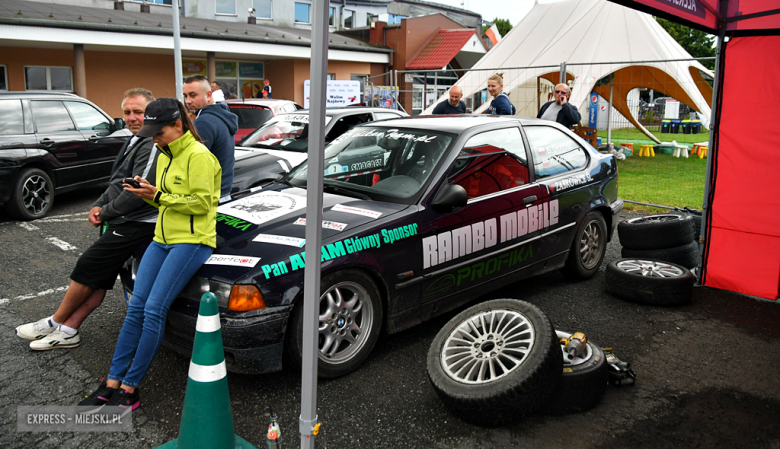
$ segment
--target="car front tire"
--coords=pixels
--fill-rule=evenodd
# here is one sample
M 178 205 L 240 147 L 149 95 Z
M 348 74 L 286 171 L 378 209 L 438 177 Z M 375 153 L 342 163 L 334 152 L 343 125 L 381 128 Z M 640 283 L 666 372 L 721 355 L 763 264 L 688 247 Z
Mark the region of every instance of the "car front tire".
M 322 291 L 318 311 L 318 378 L 336 378 L 347 374 L 358 368 L 367 358 L 378 340 L 383 316 L 383 311 L 379 291 L 372 279 L 362 271 L 354 270 L 343 270 L 324 276 L 321 282 Z M 290 363 L 300 368 L 303 350 L 303 299 L 294 307 L 288 326 L 285 352 Z
M 37 168 L 27 168 L 21 172 L 14 185 L 12 196 L 5 206 L 9 214 L 18 219 L 28 221 L 44 217 L 50 212 L 54 202 L 54 186 L 50 178 L 46 172 Z

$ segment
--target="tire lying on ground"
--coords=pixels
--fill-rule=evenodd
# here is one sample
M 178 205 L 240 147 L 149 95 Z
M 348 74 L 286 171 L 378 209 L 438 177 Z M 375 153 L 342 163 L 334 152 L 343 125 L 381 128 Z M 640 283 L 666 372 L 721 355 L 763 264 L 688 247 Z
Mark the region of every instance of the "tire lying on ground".
M 623 258 L 660 260 L 661 261 L 670 262 L 691 269 L 698 265 L 699 253 L 698 244 L 694 239 L 687 244 L 675 247 L 662 249 L 639 250 L 635 249 L 622 248 L 621 254 Z
M 694 222 L 692 216 L 688 214 L 680 214 L 671 213 L 667 214 L 650 215 L 639 217 L 620 222 L 617 227 L 620 242 L 622 247 L 636 250 L 657 249 L 676 247 L 689 243 L 694 239 Z
M 534 411 L 547 402 L 554 392 L 562 373 L 563 361 L 559 341 L 551 323 L 540 309 L 524 301 L 508 299 L 498 299 L 476 305 L 460 313 L 446 324 L 435 337 L 427 355 L 427 372 L 432 386 L 447 408 L 462 420 L 479 426 L 494 427 L 510 422 Z
M 605 276 L 606 291 L 618 297 L 628 301 L 645 304 L 662 306 L 681 305 L 688 303 L 691 299 L 694 281 L 694 276 L 688 269 L 679 265 L 662 261 L 625 258 L 608 263 Z
M 589 340 L 587 344 L 587 352 L 581 357 L 573 357 L 564 351 L 564 343 L 560 344 L 562 350 L 563 362 L 562 374 L 555 392 L 551 399 L 536 412 L 549 415 L 562 415 L 582 412 L 593 408 L 602 400 L 608 384 L 608 365 L 603 351 L 596 345 Z M 556 331 L 559 339 L 571 337 L 571 333 Z

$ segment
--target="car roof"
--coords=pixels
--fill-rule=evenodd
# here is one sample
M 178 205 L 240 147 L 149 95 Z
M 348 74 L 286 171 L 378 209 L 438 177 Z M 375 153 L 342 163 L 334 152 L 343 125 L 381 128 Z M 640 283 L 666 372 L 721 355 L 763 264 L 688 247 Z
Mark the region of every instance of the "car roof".
M 492 125 L 498 123 L 518 123 L 523 126 L 543 123 L 550 124 L 551 122 L 539 119 L 513 116 L 471 115 L 428 115 L 424 116 L 404 117 L 387 121 L 371 122 L 368 126 L 397 127 L 401 126 L 410 129 L 433 130 L 451 133 L 459 133 L 470 128 Z
M 86 100 L 76 94 L 65 92 L 43 91 L 6 91 L 4 92 L 0 92 L 0 98 L 5 98 L 9 97 L 16 98 L 32 98 L 49 97 L 53 97 Z
M 338 107 L 334 108 L 326 108 L 326 116 L 353 115 L 360 113 L 371 112 L 394 112 L 399 114 L 403 114 L 399 111 L 386 109 L 387 108 L 375 107 Z M 301 115 L 303 114 L 308 115 L 310 112 L 309 108 L 279 115 L 293 114 L 291 115 Z
M 293 101 L 281 99 L 260 99 L 250 98 L 248 99 L 230 99 L 225 101 L 228 105 L 233 104 L 249 104 L 269 106 L 276 104 L 283 103 L 294 103 Z

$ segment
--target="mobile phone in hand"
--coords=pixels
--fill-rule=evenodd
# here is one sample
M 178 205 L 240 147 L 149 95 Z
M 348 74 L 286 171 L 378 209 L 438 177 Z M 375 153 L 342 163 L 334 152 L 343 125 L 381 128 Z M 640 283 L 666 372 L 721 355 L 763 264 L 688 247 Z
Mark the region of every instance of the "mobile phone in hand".
M 123 181 L 123 183 L 127 184 L 133 187 L 134 188 L 141 188 L 141 186 L 139 182 L 133 178 L 124 178 Z

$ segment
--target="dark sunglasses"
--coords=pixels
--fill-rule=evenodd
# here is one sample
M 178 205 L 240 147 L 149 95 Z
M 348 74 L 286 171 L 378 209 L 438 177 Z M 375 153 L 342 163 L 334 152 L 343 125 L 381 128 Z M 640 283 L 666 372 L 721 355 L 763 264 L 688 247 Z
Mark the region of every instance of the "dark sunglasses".
M 568 92 L 563 91 L 555 90 L 555 93 L 558 94 L 568 94 Z

